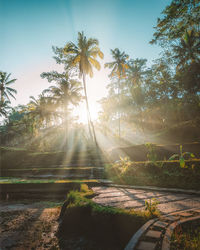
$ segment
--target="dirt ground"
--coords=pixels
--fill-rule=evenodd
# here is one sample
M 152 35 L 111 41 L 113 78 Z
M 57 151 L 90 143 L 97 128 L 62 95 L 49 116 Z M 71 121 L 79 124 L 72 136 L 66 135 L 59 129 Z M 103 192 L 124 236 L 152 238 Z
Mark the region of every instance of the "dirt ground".
M 58 220 L 62 203 L 60 200 L 55 202 L 55 201 L 50 202 L 48 201 L 35 202 L 28 200 L 23 201 L 18 201 L 2 202 L 1 200 L 0 207 L 0 250 L 41 250 L 45 249 L 52 250 L 95 250 L 108 250 L 98 246 L 93 240 L 87 239 L 83 236 L 69 235 L 65 235 L 65 238 L 59 238 L 57 234 L 59 225 Z M 60 204 L 59 206 L 56 204 Z
M 40 202 L 32 203 L 12 203 L 1 202 L 0 209 L 0 250 L 9 249 L 21 250 L 38 249 L 36 250 L 45 249 L 60 249 L 58 239 L 56 235 L 58 224 L 57 220 L 60 212 L 60 207 L 49 208 L 48 204 Z

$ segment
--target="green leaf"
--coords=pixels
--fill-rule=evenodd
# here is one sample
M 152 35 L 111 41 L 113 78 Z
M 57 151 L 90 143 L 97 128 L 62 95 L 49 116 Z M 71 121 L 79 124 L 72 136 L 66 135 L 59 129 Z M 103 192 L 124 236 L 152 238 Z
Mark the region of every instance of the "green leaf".
M 183 157 L 181 155 L 180 160 L 180 167 L 183 168 L 185 167 L 185 161 Z
M 180 145 L 180 153 L 182 156 L 182 145 Z
M 173 160 L 178 157 L 180 156 L 177 154 L 172 155 L 169 159 L 170 160 L 168 161 Z
M 192 158 L 195 158 L 195 155 L 192 153 L 188 152 L 184 152 L 183 155 L 184 157 L 184 155 L 188 155 Z

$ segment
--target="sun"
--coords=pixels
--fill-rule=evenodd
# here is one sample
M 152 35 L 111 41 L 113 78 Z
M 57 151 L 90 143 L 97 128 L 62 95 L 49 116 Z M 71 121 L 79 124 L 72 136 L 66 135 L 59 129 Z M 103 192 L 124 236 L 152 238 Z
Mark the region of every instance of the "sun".
M 87 111 L 85 102 L 82 102 L 79 106 L 75 108 L 73 114 L 74 112 L 74 115 L 78 116 L 78 122 L 85 124 L 87 124 Z M 98 118 L 98 113 L 100 109 L 98 103 L 94 102 L 92 102 L 89 104 L 89 108 L 92 121 L 96 121 Z
M 106 87 L 105 84 L 109 80 L 108 76 L 109 74 L 109 70 L 103 68 L 99 71 L 98 71 L 94 69 L 94 74 L 95 76 L 93 78 L 87 77 L 86 82 L 87 80 L 87 93 L 89 105 L 89 108 L 91 116 L 92 121 L 96 121 L 98 118 L 98 114 L 101 109 L 101 106 L 99 102 L 107 93 Z M 74 108 L 73 114 L 78 117 L 78 122 L 82 123 L 87 124 L 87 115 L 86 104 L 84 100 L 83 100 L 78 107 Z

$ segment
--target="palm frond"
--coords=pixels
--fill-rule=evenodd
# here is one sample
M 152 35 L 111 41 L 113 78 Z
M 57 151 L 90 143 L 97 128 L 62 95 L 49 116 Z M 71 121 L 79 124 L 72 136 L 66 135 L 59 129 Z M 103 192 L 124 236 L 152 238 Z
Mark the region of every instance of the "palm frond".
M 101 67 L 99 62 L 97 60 L 90 57 L 89 60 L 94 67 L 98 70 L 100 70 Z
M 6 89 L 10 91 L 8 92 L 11 92 L 17 94 L 17 90 L 13 89 L 14 88 L 7 87 Z

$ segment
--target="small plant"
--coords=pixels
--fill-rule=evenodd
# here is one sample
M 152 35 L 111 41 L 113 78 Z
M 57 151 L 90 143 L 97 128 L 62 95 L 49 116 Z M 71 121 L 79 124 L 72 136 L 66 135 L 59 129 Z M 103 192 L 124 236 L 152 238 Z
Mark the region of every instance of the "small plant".
M 149 201 L 145 200 L 145 210 L 147 210 L 151 215 L 155 213 L 157 210 L 158 212 L 157 206 L 159 203 L 159 201 L 155 198 L 150 199 Z
M 118 161 L 118 163 L 120 166 L 123 174 L 128 168 L 129 167 L 130 167 L 132 163 L 132 162 L 129 157 L 126 157 L 122 158 L 124 157 L 120 157 L 120 161 Z
M 180 145 L 180 154 L 176 154 L 172 155 L 169 159 L 171 162 L 171 160 L 175 160 L 177 158 L 179 159 L 180 167 L 183 168 L 185 167 L 185 158 L 183 157 L 188 156 L 191 158 L 193 158 L 196 156 L 192 153 L 188 152 L 181 152 L 183 151 L 182 149 L 182 145 Z
M 85 193 L 89 191 L 89 189 L 87 184 L 83 183 L 84 184 L 81 184 L 80 188 L 80 192 L 84 192 Z
M 123 157 L 125 158 L 121 157 L 120 156 L 120 161 L 119 161 L 121 165 L 124 165 L 129 164 L 127 165 L 131 164 L 130 158 L 128 157 Z

